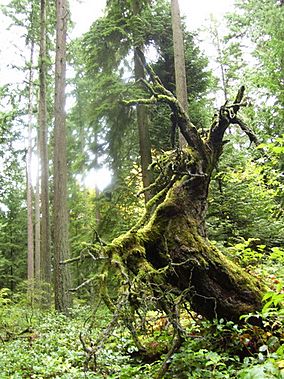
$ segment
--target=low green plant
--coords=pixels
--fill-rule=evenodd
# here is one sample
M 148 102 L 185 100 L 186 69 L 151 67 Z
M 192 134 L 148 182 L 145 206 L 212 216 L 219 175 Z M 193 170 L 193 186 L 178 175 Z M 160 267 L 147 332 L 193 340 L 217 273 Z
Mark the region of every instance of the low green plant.
M 251 366 L 242 369 L 238 374 L 238 379 L 283 379 L 284 377 L 284 371 L 280 370 L 274 363 L 273 361 L 268 360 L 262 364 L 254 364 Z
M 196 350 L 190 342 L 183 347 L 179 353 L 175 354 L 169 374 L 166 376 L 167 378 L 194 379 L 208 378 L 209 379 L 230 379 L 235 377 L 236 372 L 236 367 L 239 363 L 239 358 L 225 353 L 221 353 L 203 348 Z
M 88 359 L 79 337 L 81 331 L 86 341 L 86 346 L 89 350 L 98 337 L 111 320 L 108 311 L 103 307 L 98 310 L 93 321 L 92 316 L 92 308 L 79 302 L 72 310 L 69 317 L 51 311 L 45 312 L 35 309 L 31 311 L 24 302 L 16 303 L 11 298 L 8 290 L 1 290 L 0 307 L 1 324 L 13 331 L 0 346 L 0 379 L 44 379 L 48 378 L 79 379 L 87 378 L 92 379 L 154 379 L 165 358 L 167 350 L 171 345 L 171 329 L 156 330 L 159 315 L 153 312 L 150 325 L 145 334 L 139 336 L 142 343 L 149 348 L 150 355 L 146 356 L 140 353 L 132 341 L 130 333 L 121 325 L 115 328 L 111 336 L 105 343 L 100 351 Z M 283 313 L 282 304 L 284 299 L 283 286 L 278 282 L 275 291 L 270 290 L 263 296 L 264 306 L 260 313 L 243 316 L 240 325 L 223 319 L 211 321 L 183 313 L 181 322 L 185 329 L 184 340 L 181 349 L 171 357 L 169 370 L 165 375 L 165 379 L 280 379 L 284 379 L 284 352 Z M 259 326 L 249 324 L 252 317 L 259 320 Z
M 233 258 L 237 260 L 243 267 L 254 266 L 262 262 L 265 256 L 264 253 L 266 246 L 262 244 L 257 244 L 257 241 L 253 239 L 247 239 L 249 240 L 242 239 L 242 241 L 236 244 L 230 248 L 228 249 Z
M 263 297 L 264 305 L 262 309 L 261 314 L 264 319 L 277 317 L 278 319 L 282 319 L 283 322 L 284 314 L 284 291 L 282 282 L 279 282 L 276 287 L 276 291 L 268 291 Z
M 284 262 L 284 249 L 283 249 L 279 247 L 272 247 L 271 250 L 270 259 L 281 264 L 283 264 Z

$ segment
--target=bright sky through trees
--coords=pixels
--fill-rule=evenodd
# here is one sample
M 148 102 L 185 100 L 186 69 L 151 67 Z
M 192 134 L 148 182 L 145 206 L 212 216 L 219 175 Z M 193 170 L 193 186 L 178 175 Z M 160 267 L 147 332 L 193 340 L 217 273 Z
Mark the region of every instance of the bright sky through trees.
M 189 29 L 194 29 L 207 26 L 210 13 L 216 18 L 220 18 L 227 12 L 233 9 L 233 0 L 180 0 L 181 13 L 186 17 L 187 23 Z M 17 81 L 21 73 L 10 66 L 17 63 L 20 58 L 18 49 L 21 45 L 19 41 L 20 33 L 13 29 L 8 31 L 6 30 L 10 22 L 0 14 L 0 57 L 1 61 L 0 78 L 0 84 L 6 83 L 10 80 Z M 70 0 L 70 5 L 72 16 L 75 26 L 70 38 L 78 36 L 87 31 L 94 20 L 98 17 L 102 15 L 106 0 Z M 1 5 L 9 4 L 9 0 L 1 0 Z M 8 69 L 4 66 L 10 65 Z
M 14 27 L 10 30 L 7 29 L 11 22 L 0 13 L 0 57 L 1 61 L 0 76 L 0 85 L 8 83 L 13 83 L 22 82 L 23 78 L 21 70 L 16 69 L 15 66 L 21 66 L 23 62 L 24 51 L 25 47 L 24 43 L 24 39 L 20 39 L 22 30 Z M 181 13 L 186 19 L 188 29 L 207 28 L 211 14 L 217 19 L 222 18 L 226 12 L 232 10 L 233 6 L 233 0 L 179 0 Z M 70 0 L 71 17 L 74 23 L 74 29 L 69 36 L 69 39 L 75 38 L 87 31 L 94 20 L 102 15 L 106 4 L 106 0 Z M 109 172 L 104 169 L 103 172 L 91 173 L 85 178 L 85 185 L 92 188 L 96 183 L 100 189 L 104 188 L 110 183 L 111 177 Z M 210 55 L 210 41 L 202 44 Z M 1 0 L 1 5 L 9 4 L 9 0 Z M 68 99 L 67 104 L 72 104 L 72 99 Z
M 193 29 L 206 26 L 210 14 L 217 18 L 221 17 L 228 11 L 232 10 L 234 0 L 179 0 L 180 7 L 182 15 L 186 17 L 188 28 Z M 75 23 L 74 35 L 79 35 L 87 31 L 94 19 L 101 15 L 105 6 L 106 0 L 83 0 L 79 2 L 78 0 L 70 0 L 71 11 L 72 13 L 72 18 Z

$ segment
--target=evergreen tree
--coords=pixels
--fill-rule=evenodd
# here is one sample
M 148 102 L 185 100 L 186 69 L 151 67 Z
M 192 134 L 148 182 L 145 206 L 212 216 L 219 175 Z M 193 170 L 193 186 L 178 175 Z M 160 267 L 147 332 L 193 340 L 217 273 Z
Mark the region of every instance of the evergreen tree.
M 47 100 L 47 60 L 48 60 L 46 43 L 47 25 L 47 5 L 46 0 L 41 0 L 40 5 L 40 42 L 39 65 L 39 106 L 38 111 L 39 133 L 39 145 L 41 173 L 40 199 L 41 211 L 41 231 L 40 258 L 38 259 L 41 267 L 40 278 L 47 286 L 45 297 L 45 301 L 48 306 L 50 302 L 51 270 L 50 234 L 49 209 L 49 173 L 48 150 L 48 140 Z
M 60 262 L 69 258 L 68 221 L 67 194 L 67 145 L 66 123 L 65 106 L 66 98 L 65 94 L 66 78 L 66 42 L 68 14 L 68 5 L 66 0 L 57 0 L 56 5 L 56 13 L 57 17 L 56 28 L 56 48 L 55 71 L 55 109 L 54 116 L 55 120 L 54 137 L 54 202 L 53 206 L 54 222 L 54 245 L 55 307 L 57 310 L 67 314 L 68 309 L 71 305 L 71 300 L 69 290 L 71 288 L 70 279 L 70 274 L 67 267 Z
M 16 104 L 19 104 L 19 94 L 16 92 L 11 94 L 10 89 L 3 87 L 0 92 L 1 96 L 0 125 L 0 164 L 1 168 L 0 177 L 0 277 L 0 286 L 10 288 L 13 292 L 21 282 L 27 278 L 27 213 L 25 205 L 25 192 L 26 188 L 25 181 L 25 152 L 21 138 L 22 128 L 21 110 L 17 108 Z M 5 106 L 5 112 L 2 106 L 3 102 Z M 7 109 L 13 109 L 8 112 Z

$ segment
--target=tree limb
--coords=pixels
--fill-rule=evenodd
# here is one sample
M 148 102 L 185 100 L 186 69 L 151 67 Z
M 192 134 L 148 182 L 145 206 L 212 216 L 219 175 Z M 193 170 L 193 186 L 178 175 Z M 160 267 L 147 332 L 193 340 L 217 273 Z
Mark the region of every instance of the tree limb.
M 259 142 L 256 136 L 253 132 L 240 118 L 236 117 L 235 118 L 233 123 L 239 125 L 241 129 L 241 130 L 245 132 L 249 138 L 251 143 L 255 143 L 256 146 L 257 144 L 258 146 Z
M 168 90 L 164 86 L 150 65 L 146 63 L 143 53 L 136 48 L 138 54 L 140 58 L 141 63 L 149 76 L 151 80 L 152 84 L 151 84 L 145 80 L 140 80 L 152 96 L 151 98 L 122 101 L 126 105 L 133 105 L 144 104 L 149 105 L 161 102 L 168 104 L 176 118 L 177 122 L 177 126 L 179 127 L 181 133 L 184 137 L 189 146 L 197 152 L 202 158 L 206 157 L 205 149 L 205 145 L 200 136 L 197 129 L 191 121 L 181 105 L 174 95 Z M 140 57 L 142 53 L 143 57 Z
M 254 134 L 238 116 L 237 118 L 237 114 L 241 107 L 246 106 L 246 102 L 243 102 L 245 87 L 241 86 L 232 105 L 228 105 L 227 102 L 220 108 L 219 113 L 215 114 L 213 122 L 210 129 L 208 140 L 208 144 L 213 151 L 215 151 L 216 155 L 219 156 L 223 145 L 223 137 L 226 130 L 230 124 L 234 124 L 239 125 L 242 130 L 247 134 L 251 142 L 258 144 L 257 138 Z

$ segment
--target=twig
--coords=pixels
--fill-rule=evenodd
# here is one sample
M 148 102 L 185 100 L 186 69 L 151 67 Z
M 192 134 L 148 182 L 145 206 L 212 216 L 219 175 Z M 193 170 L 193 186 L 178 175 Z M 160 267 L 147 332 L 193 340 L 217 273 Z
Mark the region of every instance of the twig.
M 72 263 L 78 261 L 83 261 L 84 259 L 91 258 L 96 261 L 101 260 L 109 260 L 109 258 L 105 256 L 101 256 L 95 257 L 88 249 L 87 253 L 84 254 L 80 254 L 79 256 L 62 261 L 60 261 L 60 264 L 63 265 Z
M 97 279 L 97 276 L 93 276 L 95 277 L 90 278 L 82 283 L 78 286 L 74 288 L 69 289 L 69 292 L 75 292 L 82 288 L 83 287 L 89 284 L 96 279 Z
M 95 240 L 93 237 L 94 242 L 99 242 L 101 246 L 107 246 L 107 243 L 101 238 L 96 229 L 94 229 L 94 234 Z

